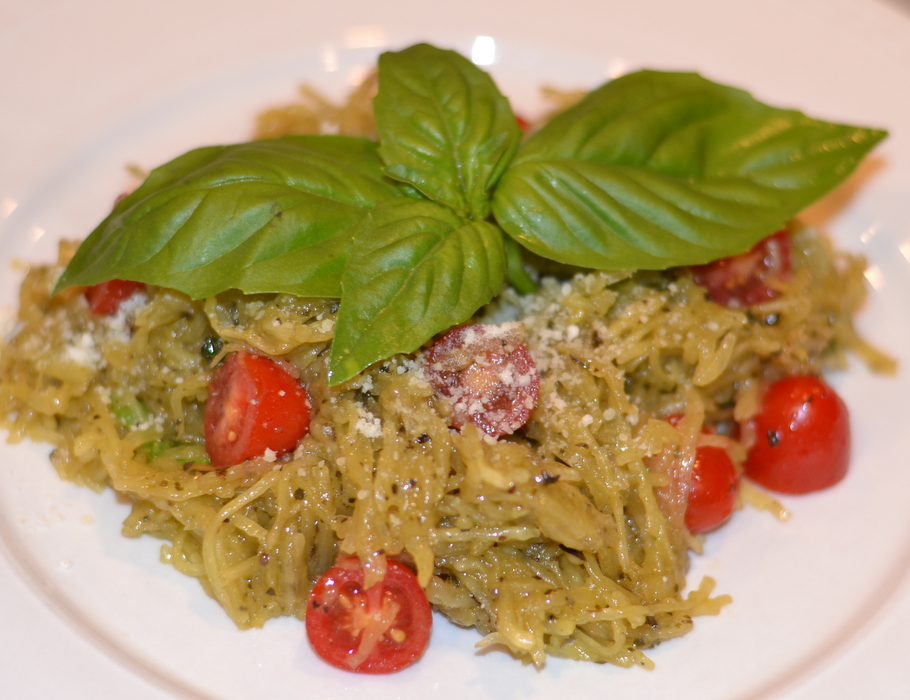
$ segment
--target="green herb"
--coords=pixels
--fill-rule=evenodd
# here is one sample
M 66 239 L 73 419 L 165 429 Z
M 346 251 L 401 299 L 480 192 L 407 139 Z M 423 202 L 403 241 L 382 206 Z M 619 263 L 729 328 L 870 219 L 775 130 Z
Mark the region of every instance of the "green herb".
M 336 297 L 341 295 L 340 279 L 350 240 L 344 233 L 378 202 L 400 195 L 393 183 L 383 176 L 376 145 L 368 140 L 336 136 L 294 136 L 275 140 L 196 149 L 154 170 L 140 187 L 124 199 L 82 244 L 56 286 L 58 290 L 73 285 L 91 285 L 114 278 L 132 279 L 179 290 L 197 299 L 236 287 L 246 292 L 287 292 L 303 296 Z
M 342 281 L 343 292 L 329 368 L 332 381 L 346 381 L 373 363 L 400 352 L 411 352 L 434 335 L 469 317 L 502 289 L 506 267 L 502 233 L 490 222 L 465 219 L 448 207 L 429 201 L 418 201 L 401 198 L 379 204 L 357 229 Z
M 203 445 L 198 444 L 187 441 L 165 439 L 143 443 L 138 449 L 150 462 L 161 457 L 168 457 L 182 464 L 190 463 L 207 464 L 211 463 Z
M 420 44 L 398 53 L 384 53 L 379 60 L 380 87 L 374 106 L 380 153 L 390 177 L 409 183 L 430 199 L 448 205 L 461 214 L 479 221 L 489 216 L 491 190 L 508 165 L 520 143 L 522 134 L 510 105 L 489 76 L 459 54 Z
M 590 93 L 581 103 L 551 120 L 522 147 L 494 194 L 493 208 L 497 221 L 511 235 L 538 255 L 565 263 L 602 269 L 657 269 L 702 263 L 748 250 L 756 241 L 785 226 L 786 221 L 841 182 L 886 132 L 818 121 L 796 111 L 765 106 L 741 90 L 715 84 L 695 74 L 644 71 L 623 76 Z
M 506 259 L 506 281 L 521 294 L 529 294 L 535 292 L 538 287 L 536 282 L 529 274 L 525 266 L 524 256 L 522 252 L 522 247 L 512 238 L 507 235 L 504 239 L 504 244 Z
M 823 122 L 796 111 L 765 106 L 743 91 L 711 82 L 695 74 L 642 71 L 611 81 L 556 117 L 519 148 L 520 132 L 509 104 L 486 73 L 458 54 L 421 44 L 379 58 L 379 91 L 374 103 L 378 142 L 335 136 L 296 137 L 195 150 L 159 168 L 86 239 L 58 283 L 57 289 L 122 277 L 173 288 L 200 299 L 235 287 L 246 293 L 275 292 L 341 299 L 330 361 L 330 383 L 338 384 L 397 352 L 414 352 L 438 332 L 463 322 L 500 291 L 505 279 L 523 293 L 535 287 L 523 266 L 523 250 L 563 264 L 600 269 L 659 269 L 700 263 L 743 252 L 843 181 L 885 135 L 884 131 Z
M 126 395 L 120 397 L 111 404 L 111 411 L 118 423 L 125 428 L 135 428 L 148 422 L 151 417 L 151 411 L 145 403 L 132 395 Z

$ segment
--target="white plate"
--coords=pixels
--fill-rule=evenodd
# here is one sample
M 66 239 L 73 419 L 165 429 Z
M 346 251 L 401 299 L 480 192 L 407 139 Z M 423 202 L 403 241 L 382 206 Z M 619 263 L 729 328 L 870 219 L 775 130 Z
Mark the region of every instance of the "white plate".
M 708 541 L 707 552 L 693 563 L 693 581 L 707 572 L 736 600 L 718 618 L 698 619 L 693 634 L 654 650 L 655 672 L 552 661 L 539 673 L 497 653 L 475 656 L 476 635 L 438 621 L 427 657 L 413 668 L 391 677 L 360 677 L 337 672 L 314 660 L 299 623 L 278 620 L 257 631 L 239 633 L 195 582 L 158 563 L 158 541 L 122 539 L 118 528 L 127 508 L 109 493 L 99 495 L 58 481 L 41 446 L 0 447 L 0 694 L 5 698 L 248 699 L 341 698 L 363 691 L 371 698 L 454 697 L 522 699 L 554 696 L 717 699 L 903 697 L 910 682 L 903 654 L 910 640 L 910 473 L 909 469 L 910 361 L 910 101 L 905 72 L 910 63 L 910 18 L 889 6 L 863 0 L 624 2 L 574 0 L 511 3 L 463 0 L 442 8 L 425 2 L 335 2 L 164 0 L 139 5 L 116 0 L 0 1 L 0 243 L 5 264 L 0 279 L 0 304 L 12 308 L 20 275 L 9 266 L 11 259 L 52 260 L 57 239 L 82 237 L 98 222 L 129 179 L 123 165 L 153 166 L 195 145 L 246 139 L 256 110 L 292 97 L 298 81 L 312 81 L 336 92 L 381 50 L 423 39 L 469 52 L 477 35 L 493 37 L 498 51 L 490 69 L 519 105 L 534 110 L 538 83 L 590 88 L 615 72 L 638 67 L 693 69 L 720 81 L 741 85 L 770 103 L 799 107 L 817 116 L 889 128 L 893 133 L 854 180 L 812 213 L 845 247 L 868 254 L 873 297 L 860 322 L 864 333 L 897 356 L 905 369 L 894 381 L 875 377 L 858 365 L 833 379 L 851 408 L 856 438 L 851 473 L 841 485 L 825 493 L 786 501 L 795 516 L 784 525 L 761 513 L 746 511 Z

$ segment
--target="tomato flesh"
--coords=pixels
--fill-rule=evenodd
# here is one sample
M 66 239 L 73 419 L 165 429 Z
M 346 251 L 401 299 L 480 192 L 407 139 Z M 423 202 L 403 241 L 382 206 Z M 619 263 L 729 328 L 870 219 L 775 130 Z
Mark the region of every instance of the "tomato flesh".
M 851 440 L 848 411 L 844 403 L 834 390 L 821 379 L 810 375 L 796 375 L 779 380 L 770 386 L 764 395 L 759 413 L 747 423 L 747 429 L 754 434 L 754 442 L 744 464 L 746 475 L 755 482 L 771 490 L 786 494 L 803 494 L 827 488 L 839 482 L 847 473 Z
M 476 325 L 464 326 L 451 330 L 434 344 L 427 356 L 427 372 L 431 383 L 437 392 L 448 399 L 452 406 L 451 426 L 458 431 L 470 422 L 492 437 L 513 433 L 525 424 L 536 406 L 539 392 L 539 373 L 518 329 L 507 324 L 503 326 Z
M 432 624 L 432 615 L 428 600 L 414 573 L 400 561 L 388 560 L 384 579 L 365 589 L 364 569 L 356 557 L 343 557 L 317 581 L 310 594 L 305 621 L 308 638 L 315 652 L 328 663 L 340 669 L 362 673 L 380 674 L 396 672 L 414 663 L 423 653 L 429 641 Z
M 305 388 L 282 365 L 268 357 L 242 351 L 231 354 L 216 370 L 209 387 L 209 395 L 205 410 L 204 426 L 206 449 L 215 468 L 224 468 L 264 454 L 270 449 L 277 457 L 295 448 L 298 441 L 309 431 L 311 403 Z
M 114 279 L 85 288 L 84 293 L 89 305 L 90 311 L 97 316 L 110 316 L 116 314 L 123 302 L 135 294 L 146 290 L 146 285 L 140 282 L 118 279 Z
M 771 282 L 787 280 L 791 271 L 791 241 L 787 231 L 779 231 L 761 241 L 746 253 L 721 259 L 691 268 L 694 280 L 705 289 L 709 298 L 716 303 L 732 308 L 745 308 L 775 298 L 778 294 Z

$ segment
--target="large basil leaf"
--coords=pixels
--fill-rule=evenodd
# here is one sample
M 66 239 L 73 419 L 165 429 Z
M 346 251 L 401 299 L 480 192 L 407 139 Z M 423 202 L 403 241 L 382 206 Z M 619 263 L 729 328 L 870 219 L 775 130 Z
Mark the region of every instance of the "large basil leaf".
M 400 52 L 383 54 L 379 60 L 379 91 L 373 103 L 382 156 L 389 176 L 410 183 L 430 199 L 449 205 L 458 212 L 476 220 L 488 218 L 490 191 L 512 158 L 521 140 L 521 132 L 508 101 L 501 93 L 488 74 L 457 53 L 421 44 Z
M 380 203 L 358 226 L 344 272 L 342 303 L 338 314 L 329 367 L 331 384 L 338 384 L 352 377 L 373 363 L 398 353 L 415 351 L 437 333 L 463 322 L 502 289 L 505 271 L 505 257 L 502 232 L 490 222 L 466 220 L 447 207 L 433 202 L 401 198 Z
M 351 238 L 347 232 L 378 202 L 400 194 L 393 182 L 384 177 L 374 142 L 339 136 L 298 136 L 194 150 L 154 170 L 140 187 L 117 205 L 80 247 L 56 287 L 98 283 L 113 278 L 132 279 L 180 290 L 197 299 L 235 287 L 247 292 L 286 292 L 307 296 L 337 297 L 341 295 L 340 279 Z
M 744 91 L 713 83 L 695 74 L 643 71 L 619 78 L 591 93 L 577 105 L 549 122 L 522 147 L 494 194 L 493 211 L 501 226 L 530 250 L 542 256 L 565 263 L 606 269 L 657 268 L 705 262 L 744 251 L 845 179 L 886 132 L 820 121 L 796 111 L 773 108 L 757 101 Z

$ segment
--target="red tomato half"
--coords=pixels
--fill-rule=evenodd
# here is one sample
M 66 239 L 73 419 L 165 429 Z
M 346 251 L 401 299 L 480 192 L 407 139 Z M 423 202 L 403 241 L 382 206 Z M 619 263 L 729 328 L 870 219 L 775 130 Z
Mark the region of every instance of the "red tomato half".
M 816 376 L 800 375 L 785 378 L 771 385 L 763 397 L 760 412 L 749 422 L 748 427 L 756 437 L 744 465 L 747 476 L 762 486 L 777 492 L 789 494 L 801 494 L 823 489 L 833 485 L 842 479 L 847 471 L 851 442 L 848 412 L 842 400 L 831 387 Z
M 205 411 L 205 434 L 206 448 L 214 467 L 224 468 L 264 454 L 268 448 L 278 456 L 292 450 L 309 429 L 311 402 L 305 389 L 282 365 L 267 357 L 246 352 L 237 352 L 230 355 L 216 370 L 209 387 L 209 394 Z
M 731 515 L 735 506 L 740 483 L 734 465 L 728 454 L 723 448 L 711 446 L 697 447 L 695 461 L 692 471 L 685 518 L 686 527 L 693 533 L 704 533 L 715 529 L 725 522 Z
M 92 313 L 98 316 L 107 316 L 114 315 L 119 309 L 122 302 L 137 293 L 146 290 L 146 285 L 140 282 L 117 279 L 109 280 L 86 288 L 84 292 Z
M 690 532 L 698 534 L 714 530 L 729 519 L 735 507 L 739 488 L 739 476 L 735 467 L 727 452 L 723 448 L 705 445 L 697 448 L 695 459 L 691 473 L 685 517 L 685 523 Z M 675 414 L 666 419 L 672 425 L 677 426 L 683 416 Z M 701 432 L 714 433 L 713 428 L 705 426 Z
M 428 643 L 432 625 L 432 613 L 426 596 L 413 572 L 400 562 L 389 560 L 384 579 L 369 588 L 364 588 L 364 571 L 356 556 L 337 559 L 334 566 L 321 577 L 310 593 L 305 620 L 308 638 L 316 653 L 333 666 L 350 671 L 378 674 L 398 671 L 414 663 L 423 653 Z
M 787 280 L 791 270 L 791 241 L 787 231 L 780 231 L 761 241 L 746 253 L 717 260 L 707 264 L 691 267 L 694 280 L 707 291 L 708 296 L 712 301 L 730 308 L 742 308 L 758 304 L 776 297 L 779 293 L 768 284 L 773 280 Z
M 503 326 L 471 325 L 453 329 L 434 344 L 427 357 L 427 371 L 431 383 L 438 393 L 450 400 L 452 405 L 451 426 L 459 430 L 470 422 L 493 437 L 512 433 L 525 424 L 536 406 L 539 392 L 539 374 L 533 359 L 521 338 L 518 330 Z

